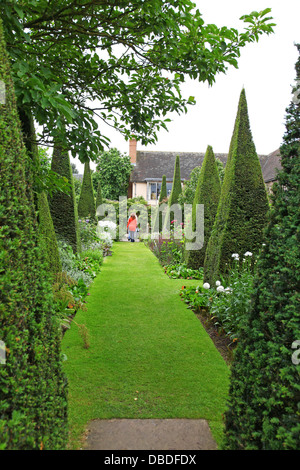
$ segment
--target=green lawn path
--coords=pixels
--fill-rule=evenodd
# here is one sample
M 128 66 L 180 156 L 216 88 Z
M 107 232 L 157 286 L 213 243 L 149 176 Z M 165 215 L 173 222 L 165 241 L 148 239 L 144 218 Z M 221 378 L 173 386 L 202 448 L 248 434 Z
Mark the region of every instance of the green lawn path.
M 66 333 L 63 342 L 63 351 L 67 358 L 64 364 L 69 383 L 69 413 L 70 447 L 74 449 L 80 447 L 80 440 L 89 421 L 93 419 L 132 418 L 180 418 L 207 419 L 215 439 L 220 446 L 223 428 L 222 415 L 225 409 L 229 383 L 229 368 L 194 314 L 180 298 L 179 293 L 182 285 L 197 285 L 198 281 L 169 279 L 156 258 L 144 243 L 114 243 L 112 257 L 106 258 L 101 271 L 91 286 L 86 311 L 79 311 L 75 318 L 76 323 L 86 325 L 89 333 L 90 348 L 85 349 L 76 324 Z

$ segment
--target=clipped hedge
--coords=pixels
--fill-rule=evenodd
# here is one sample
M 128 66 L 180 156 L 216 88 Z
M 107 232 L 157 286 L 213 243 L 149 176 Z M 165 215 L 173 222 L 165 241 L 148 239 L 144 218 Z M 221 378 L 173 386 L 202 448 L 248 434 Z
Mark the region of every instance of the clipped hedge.
M 294 89 L 296 98 L 287 109 L 286 131 L 280 151 L 282 168 L 278 176 L 278 182 L 273 185 L 272 207 L 269 213 L 264 247 L 257 265 L 258 274 L 255 281 L 255 292 L 250 313 L 242 329 L 232 368 L 228 408 L 225 415 L 225 449 L 284 450 L 299 450 L 300 436 L 300 385 L 299 381 L 300 353 L 300 315 L 299 305 L 300 295 L 300 238 L 299 234 L 300 216 L 300 57 L 296 63 L 298 89 Z
M 21 126 L 23 134 L 23 139 L 27 152 L 28 157 L 26 164 L 26 173 L 27 177 L 32 179 L 32 186 L 34 189 L 34 201 L 37 214 L 39 236 L 41 237 L 41 242 L 45 248 L 45 254 L 51 273 L 55 274 L 61 271 L 61 265 L 57 241 L 55 231 L 45 190 L 40 187 L 41 168 L 39 159 L 38 148 L 36 141 L 36 135 L 33 117 L 31 111 L 25 107 L 17 109 L 21 122 Z
M 77 206 L 76 204 L 74 184 L 72 172 L 68 151 L 63 149 L 61 146 L 56 144 L 54 148 L 51 165 L 51 169 L 59 175 L 67 179 L 71 185 L 71 190 L 69 194 L 59 191 L 55 192 L 49 199 L 49 205 L 55 231 L 59 239 L 61 239 L 71 246 L 74 252 L 81 252 L 81 246 L 79 232 Z
M 163 227 L 162 226 L 163 218 L 162 213 L 158 210 L 160 205 L 167 202 L 167 190 L 166 175 L 162 175 L 162 181 L 160 194 L 157 209 L 157 211 L 154 217 L 153 229 L 157 228 L 158 232 L 161 232 Z M 157 217 L 159 218 L 157 221 Z
M 1 326 L 0 339 L 4 343 L 6 356 L 0 367 L 0 448 L 8 450 L 56 449 L 65 448 L 67 437 L 66 423 L 67 415 L 66 380 L 62 371 L 61 340 L 61 331 L 54 307 L 48 265 L 44 256 L 45 246 L 40 243 L 32 186 L 32 178 L 29 171 L 28 158 L 22 139 L 21 128 L 4 40 L 2 22 L 0 18 L 0 80 L 4 82 L 6 89 L 6 104 L 0 104 L 0 277 L 0 322 Z
M 177 154 L 175 161 L 173 181 L 172 186 L 172 190 L 170 196 L 168 200 L 168 209 L 166 214 L 165 215 L 165 220 L 163 226 L 163 231 L 164 231 L 168 232 L 170 227 L 168 227 L 168 214 L 171 222 L 173 221 L 175 217 L 175 213 L 172 211 L 170 209 L 172 205 L 179 205 L 179 197 L 182 192 L 181 179 L 180 162 L 180 158 Z
M 177 154 L 175 162 L 172 190 L 168 202 L 169 206 L 173 205 L 178 203 L 178 198 L 182 191 L 181 181 L 180 162 L 180 158 Z
M 195 194 L 193 203 L 192 222 L 192 230 L 196 232 L 196 204 L 204 204 L 204 240 L 203 247 L 199 250 L 195 250 L 187 251 L 186 255 L 187 265 L 189 269 L 198 269 L 204 265 L 205 254 L 207 245 L 214 222 L 220 197 L 221 188 L 221 184 L 219 176 L 218 168 L 212 147 L 208 145 L 201 169 Z
M 245 90 L 241 91 L 233 135 L 231 141 L 220 198 L 219 204 L 211 235 L 207 247 L 204 265 L 204 280 L 212 284 L 226 271 L 233 253 L 238 253 L 242 255 L 247 251 L 258 254 L 263 240 L 263 231 L 266 221 L 266 215 L 268 208 L 268 200 L 260 163 L 257 155 L 250 128 Z
M 161 188 L 159 200 L 159 203 L 161 203 L 165 200 L 166 200 L 168 196 L 167 195 L 167 190 L 166 175 L 163 175 L 162 178 Z
M 82 183 L 80 196 L 78 204 L 78 214 L 79 218 L 89 217 L 91 218 L 95 218 L 96 211 L 94 193 L 89 162 L 85 162 L 83 179 Z

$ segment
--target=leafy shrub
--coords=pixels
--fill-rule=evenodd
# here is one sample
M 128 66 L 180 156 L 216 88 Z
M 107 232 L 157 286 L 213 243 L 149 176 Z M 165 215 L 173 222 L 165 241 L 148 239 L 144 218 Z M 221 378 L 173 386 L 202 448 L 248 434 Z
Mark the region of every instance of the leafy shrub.
M 203 268 L 199 268 L 198 270 L 194 270 L 190 268 L 189 267 L 188 269 L 186 264 L 178 264 L 174 265 L 168 265 L 164 267 L 165 271 L 165 272 L 168 276 L 172 278 L 191 279 L 202 279 L 203 277 Z
M 62 270 L 72 279 L 77 282 L 78 282 L 81 278 L 87 287 L 91 284 L 93 277 L 89 272 L 82 268 L 81 261 L 81 256 L 73 251 L 72 247 L 63 241 L 59 240 L 58 243 L 59 252 L 62 266 Z
M 184 239 L 177 239 L 171 233 L 171 238 L 166 239 L 159 235 L 158 239 L 145 239 L 144 241 L 150 249 L 158 259 L 163 266 L 173 264 L 178 264 L 183 262 L 184 256 Z
M 254 276 L 252 258 L 252 253 L 246 252 L 241 260 L 238 254 L 233 254 L 233 261 L 229 268 L 229 273 L 222 281 L 217 280 L 214 286 L 210 286 L 208 283 L 204 283 L 202 288 L 198 287 L 185 288 L 181 291 L 181 295 L 193 310 L 206 309 L 209 317 L 217 328 L 227 336 L 234 342 L 238 341 L 239 331 L 250 310 L 253 291 L 253 284 Z

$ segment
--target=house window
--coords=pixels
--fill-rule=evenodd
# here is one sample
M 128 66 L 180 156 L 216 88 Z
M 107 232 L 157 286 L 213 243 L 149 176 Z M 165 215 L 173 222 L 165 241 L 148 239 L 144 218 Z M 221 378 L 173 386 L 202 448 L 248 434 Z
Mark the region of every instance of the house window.
M 148 188 L 147 197 L 149 201 L 153 200 L 158 201 L 159 199 L 160 194 L 161 190 L 161 182 L 148 182 Z M 167 183 L 167 196 L 169 197 L 171 193 L 172 187 L 172 183 Z
M 161 187 L 161 183 L 151 182 L 149 182 L 148 185 L 148 198 L 149 202 L 151 200 L 153 201 L 158 200 Z
M 167 197 L 169 197 L 171 193 L 172 189 L 172 183 L 166 183 L 167 191 Z

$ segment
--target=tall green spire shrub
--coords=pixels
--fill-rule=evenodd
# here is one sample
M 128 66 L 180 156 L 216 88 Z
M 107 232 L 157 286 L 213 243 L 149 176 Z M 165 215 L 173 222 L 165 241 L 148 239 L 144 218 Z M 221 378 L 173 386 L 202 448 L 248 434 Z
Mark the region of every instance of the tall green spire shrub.
M 212 147 L 208 145 L 201 169 L 195 194 L 193 203 L 192 222 L 192 230 L 195 232 L 198 227 L 196 227 L 196 204 L 204 204 L 204 242 L 203 247 L 199 250 L 191 250 L 186 253 L 187 264 L 190 269 L 198 269 L 203 266 L 204 262 L 206 248 L 214 222 L 220 197 L 221 186 L 217 164 Z
M 265 235 L 265 244 L 257 264 L 257 273 L 251 311 L 241 331 L 232 369 L 228 407 L 225 417 L 225 449 L 299 450 L 300 436 L 300 387 L 299 378 L 300 356 L 300 311 L 299 307 L 300 291 L 300 108 L 300 56 L 296 65 L 298 83 L 294 89 L 294 98 L 287 110 L 286 123 L 286 130 L 280 150 L 282 168 L 273 187 L 272 205 L 268 217 L 268 223 Z M 300 54 L 300 44 L 298 50 Z
M 65 449 L 67 439 L 66 418 L 67 409 L 66 392 L 66 380 L 62 370 L 61 343 L 61 328 L 54 306 L 48 265 L 44 256 L 45 246 L 39 237 L 32 185 L 33 180 L 29 170 L 28 157 L 22 138 L 21 125 L 17 109 L 9 62 L 4 41 L 2 22 L 0 17 L 0 81 L 5 84 L 6 97 L 4 105 L 0 103 L 0 289 L 0 335 L 1 347 L 0 384 L 0 448 L 8 450 L 55 449 Z
M 38 232 L 45 249 L 45 254 L 49 267 L 50 272 L 54 274 L 61 272 L 61 264 L 56 236 L 47 197 L 45 190 L 41 188 L 40 177 L 41 170 L 38 151 L 38 147 L 36 143 L 36 135 L 33 117 L 30 110 L 18 109 L 18 113 L 21 120 L 21 125 L 23 133 L 23 140 L 26 147 L 28 156 L 26 174 L 32 175 L 32 183 L 34 191 L 34 202 L 37 213 L 38 227 Z
M 92 183 L 90 167 L 89 162 L 85 162 L 84 169 L 83 181 L 82 183 L 81 192 L 78 205 L 78 215 L 81 219 L 81 217 L 88 217 L 95 218 L 96 211 L 95 204 L 94 192 Z
M 180 157 L 177 155 L 176 157 L 174 171 L 173 181 L 171 194 L 170 195 L 168 204 L 170 206 L 178 203 L 178 198 L 182 191 L 181 181 L 180 162 Z
M 71 185 L 71 189 L 69 194 L 59 191 L 56 192 L 49 197 L 49 202 L 50 210 L 55 230 L 58 238 L 65 240 L 72 248 L 74 252 L 81 252 L 81 245 L 79 233 L 78 219 L 77 204 L 76 206 L 75 191 L 73 177 L 68 151 L 63 149 L 61 145 L 55 144 L 51 164 L 52 171 L 67 179 Z
M 163 216 L 161 212 L 159 212 L 159 208 L 162 204 L 166 202 L 167 198 L 167 190 L 166 179 L 166 175 L 162 175 L 162 181 L 160 194 L 157 209 L 157 211 L 155 215 L 153 227 L 156 229 L 157 228 L 159 232 L 161 232 L 163 227 L 162 226 Z M 159 218 L 158 220 L 157 222 L 157 218 Z
M 177 154 L 175 161 L 174 172 L 173 180 L 172 189 L 168 202 L 168 211 L 166 215 L 166 219 L 164 223 L 163 230 L 167 230 L 168 232 L 167 222 L 168 216 L 167 218 L 168 213 L 170 217 L 170 222 L 172 222 L 173 221 L 175 216 L 174 212 L 169 209 L 173 205 L 179 204 L 178 199 L 180 195 L 182 192 L 181 180 L 180 163 L 180 158 Z
M 247 250 L 257 255 L 263 240 L 263 230 L 266 220 L 266 215 L 268 208 L 268 200 L 260 163 L 257 155 L 250 128 L 245 91 L 244 88 L 241 93 L 238 108 L 233 135 L 231 141 L 220 198 L 219 204 L 212 232 L 207 247 L 204 265 L 204 279 L 212 284 L 218 279 L 220 274 L 224 274 L 227 266 L 232 259 L 232 253 L 238 253 L 242 256 Z
M 167 199 L 167 188 L 166 179 L 166 175 L 163 175 L 162 177 L 162 181 L 160 194 L 159 199 L 159 204 L 160 204 Z

